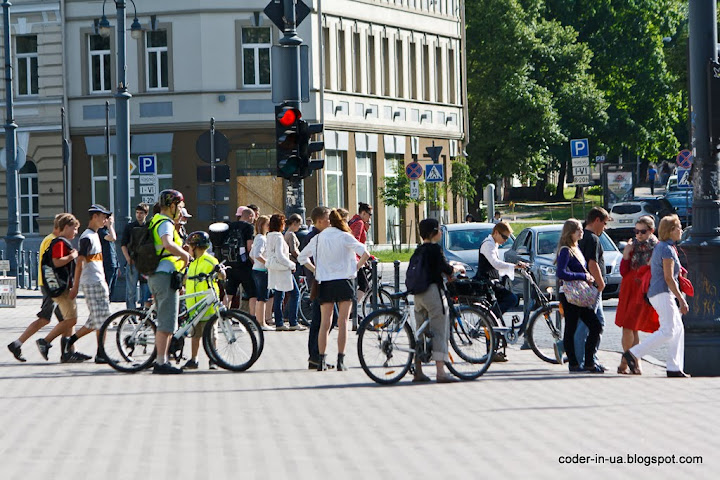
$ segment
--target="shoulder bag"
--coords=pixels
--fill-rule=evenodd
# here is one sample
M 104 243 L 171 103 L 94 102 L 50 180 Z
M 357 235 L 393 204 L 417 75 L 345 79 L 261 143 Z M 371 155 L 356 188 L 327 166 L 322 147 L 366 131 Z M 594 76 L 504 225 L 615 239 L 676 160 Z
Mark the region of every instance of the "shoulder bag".
M 565 295 L 568 302 L 579 307 L 592 307 L 596 305 L 600 291 L 593 285 L 592 285 L 585 280 L 575 280 L 567 281 L 563 280 L 563 292 Z M 569 247 L 564 247 L 568 249 L 569 253 L 579 261 L 577 262 L 582 264 Z M 583 266 L 585 273 L 589 273 L 585 267 Z

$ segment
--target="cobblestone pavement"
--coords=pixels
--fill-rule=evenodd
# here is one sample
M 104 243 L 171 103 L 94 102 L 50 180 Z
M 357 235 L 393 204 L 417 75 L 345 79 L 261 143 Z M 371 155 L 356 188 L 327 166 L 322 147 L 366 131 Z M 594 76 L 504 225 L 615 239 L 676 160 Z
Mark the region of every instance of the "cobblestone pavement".
M 94 363 L 59 365 L 57 344 L 48 363 L 41 358 L 32 339 L 23 347 L 28 363 L 17 363 L 4 347 L 32 321 L 39 305 L 38 299 L 19 299 L 17 308 L 0 311 L 0 479 L 119 479 L 134 478 L 175 479 L 286 478 L 339 479 L 448 477 L 561 479 L 568 478 L 715 478 L 719 463 L 713 446 L 720 428 L 717 415 L 720 378 L 666 379 L 663 368 L 646 363 L 641 378 L 611 374 L 601 376 L 568 374 L 565 368 L 541 362 L 530 351 L 510 350 L 508 363 L 494 364 L 479 380 L 452 385 L 414 385 L 407 379 L 392 387 L 373 385 L 358 365 L 354 334 L 348 335 L 348 372 L 317 372 L 305 370 L 307 332 L 267 332 L 264 354 L 248 373 L 209 371 L 203 353 L 200 370 L 166 378 L 145 373 L 123 374 Z M 680 463 L 680 456 L 700 456 L 702 464 L 651 464 L 654 456 Z M 616 352 L 601 351 L 600 361 L 614 370 L 620 358 Z M 90 335 L 77 343 L 78 350 L 93 354 L 94 340 Z M 334 361 L 334 335 L 328 352 Z M 80 318 L 87 313 L 81 299 Z

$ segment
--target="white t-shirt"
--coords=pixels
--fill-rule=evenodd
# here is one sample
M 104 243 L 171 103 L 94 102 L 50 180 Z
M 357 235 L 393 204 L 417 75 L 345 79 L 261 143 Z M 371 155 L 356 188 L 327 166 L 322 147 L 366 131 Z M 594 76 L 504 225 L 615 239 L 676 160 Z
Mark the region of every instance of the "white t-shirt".
M 88 228 L 80 236 L 78 252 L 78 256 L 84 256 L 86 261 L 82 269 L 80 280 L 80 286 L 96 283 L 105 282 L 105 277 L 103 263 L 102 247 L 99 236 L 96 231 Z

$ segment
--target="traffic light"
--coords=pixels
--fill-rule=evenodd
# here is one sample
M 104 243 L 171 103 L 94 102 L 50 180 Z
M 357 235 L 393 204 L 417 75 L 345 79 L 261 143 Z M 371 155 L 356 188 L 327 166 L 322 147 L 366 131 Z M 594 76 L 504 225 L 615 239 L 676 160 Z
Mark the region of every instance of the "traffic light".
M 302 161 L 302 177 L 305 178 L 311 175 L 312 171 L 320 169 L 324 167 L 324 159 L 311 160 L 312 153 L 323 151 L 324 147 L 324 142 L 316 141 L 312 141 L 312 136 L 323 132 L 323 124 L 309 124 L 304 120 L 301 119 L 298 124 L 298 153 Z
M 299 155 L 299 142 L 298 127 L 301 120 L 301 113 L 299 109 L 292 107 L 286 103 L 275 106 L 276 130 L 277 176 L 288 179 L 301 178 L 302 165 L 302 161 Z

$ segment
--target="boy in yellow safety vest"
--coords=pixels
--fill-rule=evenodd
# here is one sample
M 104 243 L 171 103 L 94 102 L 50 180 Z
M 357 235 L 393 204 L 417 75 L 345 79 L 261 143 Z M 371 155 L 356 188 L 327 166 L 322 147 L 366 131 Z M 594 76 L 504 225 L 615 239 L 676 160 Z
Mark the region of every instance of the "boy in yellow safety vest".
M 197 231 L 188 235 L 186 242 L 191 250 L 191 254 L 194 259 L 189 265 L 185 282 L 186 295 L 210 289 L 211 279 L 202 275 L 210 275 L 219 261 L 207 251 L 210 245 L 210 238 L 207 232 Z M 183 369 L 198 369 L 198 355 L 200 343 L 206 323 L 216 311 L 211 308 L 194 328 L 191 344 L 191 359 L 184 365 Z M 186 298 L 187 309 L 191 310 L 193 306 L 203 298 L 202 296 Z M 222 266 L 218 277 L 224 280 L 226 275 Z M 212 286 L 219 295 L 219 289 L 216 281 L 212 281 Z M 210 369 L 214 366 L 211 360 Z

